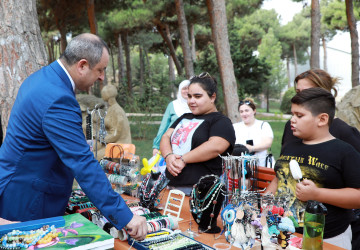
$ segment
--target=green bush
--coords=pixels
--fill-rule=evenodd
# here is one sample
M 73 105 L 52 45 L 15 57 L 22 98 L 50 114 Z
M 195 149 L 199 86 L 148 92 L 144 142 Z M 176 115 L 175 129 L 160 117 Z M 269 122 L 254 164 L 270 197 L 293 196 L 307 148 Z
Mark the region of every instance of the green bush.
M 280 107 L 281 112 L 283 112 L 285 114 L 291 114 L 291 98 L 296 94 L 294 88 L 289 88 L 285 93 L 282 99 Z

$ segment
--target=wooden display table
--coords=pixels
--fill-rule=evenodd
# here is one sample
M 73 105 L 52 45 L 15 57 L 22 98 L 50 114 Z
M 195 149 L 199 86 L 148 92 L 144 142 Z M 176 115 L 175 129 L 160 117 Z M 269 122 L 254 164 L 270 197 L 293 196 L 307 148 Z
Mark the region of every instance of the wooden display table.
M 180 216 L 183 220 L 179 221 L 179 228 L 183 233 L 190 228 L 190 220 L 191 222 L 191 230 L 199 235 L 194 239 L 207 245 L 214 248 L 214 243 L 228 243 L 225 238 L 224 234 L 219 237 L 220 234 L 208 234 L 204 233 L 200 234 L 198 232 L 198 227 L 196 223 L 193 219 L 190 212 L 189 203 L 189 197 L 186 196 L 183 205 Z M 130 247 L 127 241 L 120 241 L 119 239 L 115 239 L 115 250 L 128 249 Z M 163 208 L 165 205 L 169 191 L 165 189 L 164 194 L 160 193 L 161 200 L 160 204 Z M 324 249 L 329 250 L 342 250 L 343 248 L 335 246 L 331 244 L 324 242 Z M 125 195 L 121 195 L 126 200 L 133 201 L 137 201 L 139 199 Z M 222 229 L 222 222 L 220 214 L 217 219 L 217 225 Z M 231 249 L 241 249 L 232 245 Z M 300 237 L 302 236 L 298 234 L 294 234 Z M 130 249 L 135 249 L 134 247 Z

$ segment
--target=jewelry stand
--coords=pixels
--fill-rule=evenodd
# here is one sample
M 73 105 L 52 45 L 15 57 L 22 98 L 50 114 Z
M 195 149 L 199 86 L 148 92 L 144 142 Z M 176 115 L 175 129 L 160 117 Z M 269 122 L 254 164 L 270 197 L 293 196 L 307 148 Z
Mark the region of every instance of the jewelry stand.
M 179 221 L 183 220 L 180 216 L 181 211 L 183 203 L 185 197 L 185 193 L 180 190 L 171 190 L 168 195 L 165 208 L 163 214 L 165 215 L 169 215 L 175 218 Z M 173 208 L 176 208 L 176 210 L 173 210 Z

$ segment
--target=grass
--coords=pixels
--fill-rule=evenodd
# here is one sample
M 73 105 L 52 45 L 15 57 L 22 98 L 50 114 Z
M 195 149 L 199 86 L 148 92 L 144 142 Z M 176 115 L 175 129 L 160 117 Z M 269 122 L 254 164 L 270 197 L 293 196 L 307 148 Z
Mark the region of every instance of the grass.
M 152 146 L 153 140 L 157 133 L 159 126 L 158 124 L 147 124 L 142 121 L 138 118 L 136 118 L 136 123 L 131 125 L 131 131 L 133 140 L 131 141 L 135 144 L 136 148 L 136 154 L 139 155 L 140 159 L 144 158 L 148 159 L 152 157 Z M 272 128 L 274 134 L 274 138 L 272 146 L 271 151 L 276 160 L 278 158 L 280 153 L 281 147 L 281 142 L 284 126 L 287 120 L 280 116 L 270 117 L 261 116 L 261 114 L 257 115 L 257 119 L 263 120 L 267 120 L 270 124 Z M 130 117 L 129 118 L 130 121 L 135 122 L 135 120 Z

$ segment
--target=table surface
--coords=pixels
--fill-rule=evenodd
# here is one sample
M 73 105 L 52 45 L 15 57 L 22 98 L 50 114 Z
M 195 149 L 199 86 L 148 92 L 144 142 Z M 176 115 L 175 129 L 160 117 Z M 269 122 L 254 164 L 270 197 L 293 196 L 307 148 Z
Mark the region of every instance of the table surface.
M 226 240 L 224 234 L 220 235 L 220 233 L 216 234 L 212 234 L 200 233 L 198 231 L 198 226 L 192 217 L 190 212 L 189 201 L 189 197 L 185 196 L 180 216 L 183 220 L 179 221 L 179 228 L 183 233 L 190 229 L 190 223 L 191 225 L 191 231 L 198 235 L 194 237 L 194 239 L 207 245 L 214 248 L 214 243 L 225 243 L 230 244 Z M 129 249 L 129 245 L 127 241 L 120 241 L 119 239 L 115 239 L 115 250 L 125 249 Z M 160 200 L 160 206 L 164 208 L 166 203 L 169 191 L 165 189 L 160 195 L 161 199 Z M 335 246 L 331 244 L 324 242 L 324 249 L 331 250 L 342 250 L 343 248 Z M 121 195 L 126 200 L 133 201 L 137 201 L 139 199 L 125 195 Z M 220 214 L 217 219 L 217 225 L 222 229 L 222 222 Z M 232 245 L 231 249 L 241 249 Z M 302 235 L 295 234 L 299 237 Z M 130 249 L 135 249 L 134 247 Z M 161 213 L 164 211 L 160 211 Z

